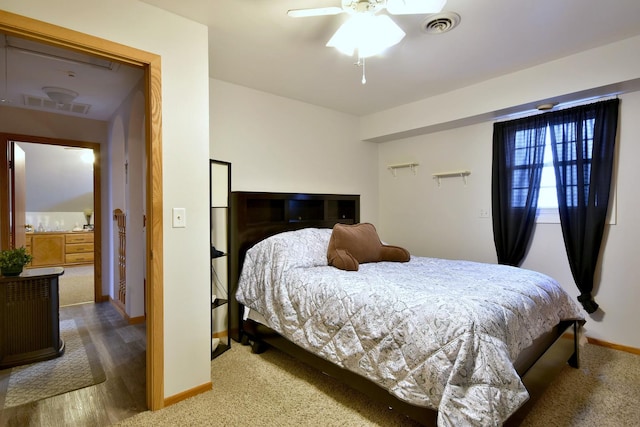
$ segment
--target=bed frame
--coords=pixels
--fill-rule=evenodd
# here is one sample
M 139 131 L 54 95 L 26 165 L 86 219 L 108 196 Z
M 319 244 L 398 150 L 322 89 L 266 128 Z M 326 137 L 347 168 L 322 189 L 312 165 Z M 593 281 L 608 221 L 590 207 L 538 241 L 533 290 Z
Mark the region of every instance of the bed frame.
M 272 346 L 337 379 L 377 401 L 425 425 L 436 425 L 437 411 L 412 405 L 397 399 L 375 383 L 352 372 L 339 367 L 299 347 L 265 326 L 250 320 L 243 321 L 243 307 L 235 298 L 239 278 L 246 251 L 257 242 L 281 232 L 306 228 L 331 228 L 337 223 L 355 224 L 359 222 L 359 210 L 360 196 L 353 195 L 284 193 L 232 192 L 230 197 L 229 242 L 229 278 L 231 287 L 229 313 L 230 337 L 236 341 L 251 345 L 253 353 L 259 353 Z M 504 425 L 509 426 L 519 425 L 540 395 L 566 364 L 577 368 L 579 361 L 578 333 L 584 320 L 562 321 L 522 352 L 514 365 L 531 397 Z

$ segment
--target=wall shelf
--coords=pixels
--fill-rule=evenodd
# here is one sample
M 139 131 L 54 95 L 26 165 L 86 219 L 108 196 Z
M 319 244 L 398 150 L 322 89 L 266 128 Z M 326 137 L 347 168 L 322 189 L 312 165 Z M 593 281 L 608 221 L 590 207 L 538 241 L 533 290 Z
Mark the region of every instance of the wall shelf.
M 390 170 L 394 177 L 396 177 L 396 171 L 397 169 L 406 168 L 410 168 L 414 175 L 416 175 L 417 171 L 417 166 L 420 164 L 416 162 L 411 162 L 409 163 L 405 163 L 389 165 L 388 168 Z
M 460 177 L 462 178 L 465 185 L 467 184 L 467 178 L 471 173 L 471 171 L 467 170 L 462 170 L 458 171 L 452 171 L 448 172 L 436 173 L 432 175 L 434 179 L 437 179 L 439 187 L 441 184 L 441 179 L 444 178 L 456 177 Z

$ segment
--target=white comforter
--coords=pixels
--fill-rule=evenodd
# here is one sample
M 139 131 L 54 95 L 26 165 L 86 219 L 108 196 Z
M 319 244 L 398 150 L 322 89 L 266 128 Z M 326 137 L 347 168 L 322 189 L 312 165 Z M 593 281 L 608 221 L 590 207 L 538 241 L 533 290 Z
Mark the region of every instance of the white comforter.
M 307 229 L 281 234 L 262 241 L 247 252 L 237 292 L 238 301 L 263 315 L 268 326 L 298 345 L 377 383 L 399 398 L 412 404 L 438 409 L 438 426 L 500 425 L 528 398 L 528 394 L 512 364 L 521 350 L 531 344 L 534 339 L 564 319 L 582 318 L 578 307 L 554 280 L 540 273 L 512 267 L 472 262 L 413 257 L 409 263 L 388 262 L 361 264 L 359 272 L 346 272 L 327 265 L 326 252 L 331 230 Z

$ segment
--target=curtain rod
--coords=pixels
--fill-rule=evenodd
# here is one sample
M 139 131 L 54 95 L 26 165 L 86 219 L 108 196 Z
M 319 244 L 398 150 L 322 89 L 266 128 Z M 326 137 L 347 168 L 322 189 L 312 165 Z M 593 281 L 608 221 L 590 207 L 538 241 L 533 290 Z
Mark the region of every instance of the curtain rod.
M 608 95 L 588 98 L 556 104 L 552 109 L 542 110 L 535 109 L 523 111 L 502 116 L 495 118 L 492 122 L 501 122 L 513 120 L 526 117 L 532 117 L 540 114 L 544 114 L 551 111 L 560 111 L 566 109 L 598 102 L 619 98 L 619 94 Z M 548 104 L 541 101 L 540 105 Z

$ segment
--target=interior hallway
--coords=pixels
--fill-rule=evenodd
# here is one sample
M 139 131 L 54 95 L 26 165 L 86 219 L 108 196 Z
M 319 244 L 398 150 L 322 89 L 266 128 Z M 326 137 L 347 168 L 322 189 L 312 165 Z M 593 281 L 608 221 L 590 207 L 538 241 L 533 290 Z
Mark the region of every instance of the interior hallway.
M 89 334 L 98 354 L 107 378 L 105 382 L 57 396 L 5 410 L 0 413 L 0 426 L 63 427 L 98 427 L 107 426 L 146 410 L 145 360 L 146 338 L 145 324 L 129 325 L 109 302 L 95 304 L 80 304 L 60 308 L 60 321 L 73 318 L 77 324 L 85 327 Z

